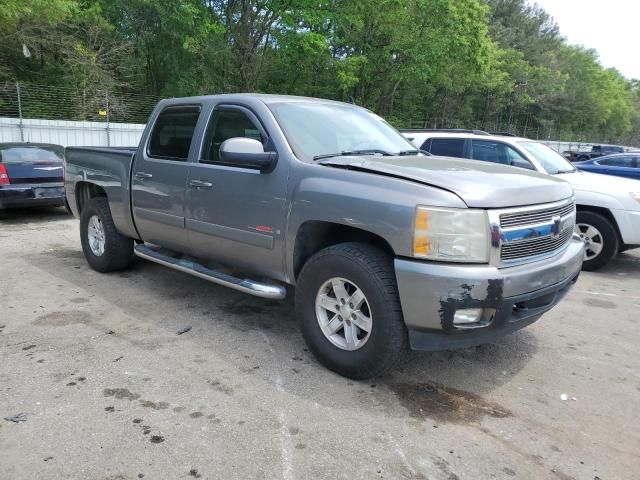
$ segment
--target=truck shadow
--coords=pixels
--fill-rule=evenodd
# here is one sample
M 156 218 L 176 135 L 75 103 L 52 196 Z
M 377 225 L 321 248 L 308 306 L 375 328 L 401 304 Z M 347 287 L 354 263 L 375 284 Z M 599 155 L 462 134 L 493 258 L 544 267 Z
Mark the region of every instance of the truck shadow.
M 68 219 L 69 215 L 63 207 L 31 207 L 27 208 L 18 208 L 4 209 L 0 210 L 0 226 L 15 226 L 27 224 L 34 224 L 62 220 Z
M 499 386 L 509 382 L 528 362 L 537 350 L 537 338 L 532 332 L 524 330 L 503 338 L 499 342 L 467 350 L 430 353 L 414 353 L 409 361 L 385 377 L 362 382 L 342 378 L 321 366 L 309 352 L 299 332 L 290 291 L 287 300 L 280 302 L 252 297 L 143 260 L 135 261 L 128 271 L 104 275 L 94 272 L 86 265 L 81 250 L 68 248 L 62 255 L 53 250 L 34 255 L 25 260 L 49 274 L 70 283 L 87 297 L 66 299 L 56 314 L 56 322 L 63 325 L 65 316 L 76 318 L 79 310 L 96 312 L 95 300 L 113 306 L 122 320 L 99 313 L 92 318 L 83 317 L 83 324 L 105 332 L 112 331 L 129 342 L 133 348 L 160 350 L 177 342 L 189 341 L 181 366 L 207 374 L 207 356 L 212 353 L 246 377 L 246 381 L 262 381 L 306 400 L 333 408 L 371 408 L 392 416 L 406 417 L 407 413 L 415 419 L 455 422 L 472 421 L 484 416 L 505 417 L 511 413 L 499 405 L 484 400 L 484 396 Z M 187 325 L 192 327 L 192 333 L 177 337 L 176 332 Z M 211 379 L 212 384 L 219 385 L 222 379 Z

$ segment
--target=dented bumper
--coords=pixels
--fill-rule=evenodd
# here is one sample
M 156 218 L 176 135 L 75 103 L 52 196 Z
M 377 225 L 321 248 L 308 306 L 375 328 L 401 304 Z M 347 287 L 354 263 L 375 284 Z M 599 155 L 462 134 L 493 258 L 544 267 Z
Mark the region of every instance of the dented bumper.
M 583 242 L 575 236 L 563 252 L 551 258 L 514 267 L 498 268 L 487 265 L 465 265 L 424 262 L 399 258 L 394 261 L 404 318 L 408 328 L 412 348 L 420 350 L 437 350 L 467 347 L 490 342 L 501 336 L 530 324 L 558 303 L 574 283 L 581 269 L 583 256 Z M 454 326 L 455 311 L 481 307 L 486 313 L 486 326 L 470 329 Z

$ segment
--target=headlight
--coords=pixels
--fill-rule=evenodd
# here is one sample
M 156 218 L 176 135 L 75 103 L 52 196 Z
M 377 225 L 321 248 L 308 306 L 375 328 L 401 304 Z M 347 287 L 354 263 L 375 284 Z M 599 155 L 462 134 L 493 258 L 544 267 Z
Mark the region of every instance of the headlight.
M 488 219 L 484 210 L 470 209 L 436 208 L 417 206 L 415 213 L 413 248 L 414 257 L 443 261 L 477 263 L 488 263 L 489 235 Z
M 630 192 L 630 196 L 636 201 L 640 203 L 640 192 Z

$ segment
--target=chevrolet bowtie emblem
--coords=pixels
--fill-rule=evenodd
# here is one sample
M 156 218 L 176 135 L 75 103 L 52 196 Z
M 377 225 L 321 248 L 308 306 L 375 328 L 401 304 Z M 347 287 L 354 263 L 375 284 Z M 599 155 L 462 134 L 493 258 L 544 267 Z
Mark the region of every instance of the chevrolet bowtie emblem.
M 559 216 L 553 216 L 552 219 L 553 224 L 552 224 L 551 228 L 551 232 L 554 237 L 555 237 L 559 236 L 561 228 L 561 217 Z

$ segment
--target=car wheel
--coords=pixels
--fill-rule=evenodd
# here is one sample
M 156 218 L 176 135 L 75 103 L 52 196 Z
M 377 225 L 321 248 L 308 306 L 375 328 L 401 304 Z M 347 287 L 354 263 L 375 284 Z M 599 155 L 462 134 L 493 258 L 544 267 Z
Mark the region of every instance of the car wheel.
M 295 300 L 297 317 L 300 322 L 303 336 L 311 351 L 322 364 L 334 372 L 349 378 L 364 379 L 382 375 L 403 359 L 409 351 L 407 330 L 403 320 L 392 257 L 376 248 L 365 244 L 345 243 L 323 249 L 308 260 L 298 277 Z
M 103 197 L 98 197 L 90 200 L 82 210 L 80 218 L 80 226 L 81 242 L 84 255 L 91 268 L 99 272 L 105 273 L 124 269 L 129 265 L 133 256 L 133 240 L 118 233 L 114 224 L 110 211 L 107 199 Z
M 584 258 L 583 269 L 589 271 L 596 270 L 610 262 L 613 257 L 618 253 L 619 247 L 619 240 L 617 232 L 614 226 L 607 218 L 600 214 L 589 211 L 578 211 L 577 216 L 575 230 L 585 242 L 585 254 Z

